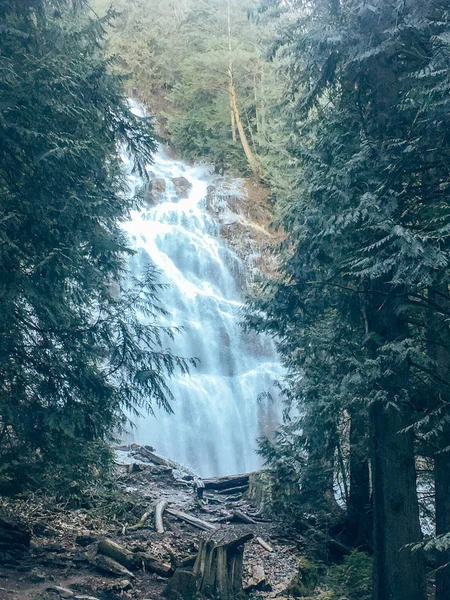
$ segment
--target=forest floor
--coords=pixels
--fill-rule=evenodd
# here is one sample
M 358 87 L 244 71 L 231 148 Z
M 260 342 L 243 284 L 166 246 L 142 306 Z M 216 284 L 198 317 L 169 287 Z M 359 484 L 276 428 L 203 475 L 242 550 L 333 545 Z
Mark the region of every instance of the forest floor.
M 290 598 L 285 591 L 297 572 L 301 553 L 297 545 L 285 532 L 281 523 L 255 516 L 256 523 L 248 524 L 240 522 L 236 514 L 255 514 L 256 508 L 242 491 L 205 490 L 202 502 L 198 498 L 192 477 L 163 465 L 156 465 L 136 457 L 136 452 L 119 452 L 116 467 L 116 481 L 103 501 L 94 498 L 80 507 L 65 506 L 37 497 L 25 499 L 0 499 L 0 514 L 6 519 L 19 516 L 32 534 L 29 548 L 0 548 L 0 600 L 57 600 L 61 598 L 109 600 L 129 599 L 152 600 L 161 598 L 168 581 L 167 577 L 139 569 L 132 574 L 115 576 L 100 570 L 96 562 L 99 541 L 106 539 L 113 540 L 130 551 L 147 553 L 162 563 L 175 568 L 198 551 L 200 536 L 206 534 L 196 527 L 168 513 L 164 513 L 164 533 L 155 533 L 153 510 L 158 501 L 167 500 L 169 508 L 186 513 L 237 535 L 251 533 L 255 536 L 245 544 L 243 582 L 250 598 Z M 149 518 L 141 529 L 131 530 L 146 510 L 150 512 Z M 270 545 L 271 552 L 259 544 L 257 538 Z

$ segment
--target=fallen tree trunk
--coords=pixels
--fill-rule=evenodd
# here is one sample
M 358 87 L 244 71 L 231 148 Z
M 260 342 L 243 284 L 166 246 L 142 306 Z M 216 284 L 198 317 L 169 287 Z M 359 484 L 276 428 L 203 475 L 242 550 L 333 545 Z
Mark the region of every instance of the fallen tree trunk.
M 217 490 L 215 490 L 218 494 L 223 495 L 233 495 L 242 494 L 246 493 L 248 489 L 248 485 L 243 485 L 245 486 L 241 486 L 233 488 L 228 488 Z
M 168 505 L 168 500 L 161 500 L 156 503 L 155 509 L 155 529 L 157 533 L 164 533 L 163 514 Z
M 257 537 L 256 540 L 257 543 L 262 547 L 269 552 L 273 552 L 273 548 L 266 542 L 260 537 Z
M 189 514 L 171 508 L 167 508 L 166 512 L 171 515 L 192 525 L 205 531 L 213 531 L 217 529 L 215 525 L 206 521 L 199 519 Z
M 93 562 L 95 566 L 99 571 L 112 575 L 130 578 L 130 579 L 134 579 L 135 575 L 120 563 L 109 557 L 101 554 L 100 554 L 95 557 Z
M 145 447 L 137 444 L 132 444 L 131 448 L 133 455 L 139 456 L 146 461 L 149 461 L 159 466 L 163 466 L 173 468 L 176 464 L 169 460 L 159 456 Z
M 243 511 L 236 510 L 233 515 L 231 520 L 234 521 L 242 522 L 248 524 L 255 524 L 257 523 L 254 519 L 242 512 Z
M 251 473 L 246 474 L 242 474 L 208 479 L 203 480 L 206 489 L 221 490 L 243 487 L 244 486 L 248 486 Z
M 136 569 L 143 568 L 148 571 L 166 577 L 170 577 L 173 572 L 171 566 L 163 562 L 148 554 L 140 552 L 132 552 L 113 541 L 108 539 L 104 539 L 98 543 L 98 555 L 96 559 L 96 566 L 101 569 L 107 571 L 109 565 L 111 573 L 114 573 L 114 566 L 110 562 L 116 563 L 128 569 Z M 106 557 L 109 561 L 101 561 L 101 556 Z

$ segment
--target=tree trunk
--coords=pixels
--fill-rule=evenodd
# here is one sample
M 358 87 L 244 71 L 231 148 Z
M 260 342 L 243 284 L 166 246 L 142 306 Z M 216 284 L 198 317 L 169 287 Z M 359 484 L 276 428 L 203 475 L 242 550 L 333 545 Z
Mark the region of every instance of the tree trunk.
M 240 112 L 238 106 L 236 90 L 234 85 L 233 74 L 232 49 L 231 16 L 229 0 L 227 1 L 228 20 L 228 42 L 229 60 L 228 67 L 229 89 L 231 116 L 232 131 L 233 141 L 237 140 L 235 130 L 237 128 L 242 146 L 248 162 L 254 176 L 259 178 L 260 174 L 260 167 L 259 163 L 251 149 L 240 115 Z
M 450 454 L 448 451 L 444 453 L 436 455 L 435 460 L 435 490 L 436 512 L 436 535 L 442 535 L 450 532 Z M 440 553 L 440 567 L 436 573 L 436 600 L 448 600 L 450 592 L 450 548 Z
M 372 460 L 374 515 L 374 600 L 425 600 L 426 596 L 424 567 L 422 552 L 412 552 L 406 545 L 419 542 L 421 538 L 417 497 L 413 441 L 413 432 L 401 432 L 409 424 L 397 407 L 386 407 L 378 400 L 371 408 L 372 434 Z
M 374 569 L 374 600 L 426 600 L 425 568 L 422 551 L 412 551 L 409 545 L 420 543 L 421 537 L 416 481 L 414 435 L 412 430 L 404 431 L 411 423 L 411 408 L 405 395 L 409 388 L 410 378 L 408 362 L 404 360 L 394 365 L 392 372 L 378 379 L 378 386 L 384 393 L 384 400 L 375 400 L 370 407 L 373 517 Z M 408 337 L 408 328 L 397 316 L 396 296 L 403 290 L 393 288 L 380 281 L 377 285 L 377 292 L 385 291 L 386 295 L 368 292 L 367 326 L 373 335 L 368 338 L 367 347 L 372 356 L 379 359 L 382 354 L 382 346 L 390 342 L 400 342 Z
M 442 406 L 444 402 L 448 405 L 450 392 L 449 387 L 445 382 L 449 379 L 450 371 L 450 335 L 447 315 L 450 310 L 450 303 L 448 299 L 448 287 L 445 283 L 429 290 L 429 298 L 432 304 L 429 310 L 428 332 L 429 344 L 428 352 L 433 361 L 435 361 L 437 376 L 443 383 L 436 382 L 437 389 L 434 394 L 435 398 L 435 407 Z M 443 431 L 437 433 L 435 442 L 437 450 L 434 456 L 435 499 L 436 521 L 436 536 L 450 533 L 450 452 L 444 450 L 450 443 L 450 425 L 448 421 L 443 427 Z M 436 600 L 448 600 L 450 587 L 450 548 L 439 553 L 439 567 L 436 573 Z M 445 419 L 449 415 L 443 414 L 440 418 Z
M 367 414 L 361 412 L 353 411 L 350 416 L 350 425 L 349 444 L 350 448 L 349 463 L 349 479 L 350 484 L 347 513 L 349 536 L 348 543 L 357 547 L 368 549 L 372 547 L 372 514 L 370 492 L 370 481 L 369 464 L 367 452 Z

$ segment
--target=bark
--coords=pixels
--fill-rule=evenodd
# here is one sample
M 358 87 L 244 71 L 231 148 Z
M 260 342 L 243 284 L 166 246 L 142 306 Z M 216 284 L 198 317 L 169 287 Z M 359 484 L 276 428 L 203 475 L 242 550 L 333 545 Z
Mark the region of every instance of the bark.
M 372 517 L 370 491 L 370 481 L 369 464 L 367 452 L 367 419 L 365 413 L 354 411 L 350 416 L 350 426 L 349 443 L 350 447 L 349 464 L 349 481 L 350 485 L 347 512 L 349 538 L 348 542 L 357 547 L 368 549 L 372 547 Z
M 421 551 L 413 552 L 406 545 L 419 542 L 421 538 L 416 486 L 413 440 L 413 432 L 401 432 L 409 423 L 395 406 L 387 408 L 377 401 L 371 408 L 371 416 L 373 431 L 373 452 L 372 459 L 374 514 L 374 563 L 375 579 L 374 600 L 425 600 L 426 596 L 424 565 Z
M 259 163 L 256 157 L 252 151 L 242 122 L 238 106 L 237 95 L 233 81 L 232 72 L 229 72 L 229 85 L 230 101 L 233 111 L 236 125 L 242 146 L 248 162 L 254 176 L 258 178 L 261 174 L 261 171 Z
M 435 456 L 435 489 L 436 511 L 436 534 L 441 535 L 450 532 L 450 453 L 446 452 Z M 448 600 L 450 591 L 450 548 L 441 552 L 439 558 L 440 567 L 436 573 L 436 600 Z
M 378 384 L 385 394 L 385 400 L 376 400 L 370 407 L 373 514 L 374 572 L 374 600 L 426 600 L 426 593 L 424 560 L 422 551 L 413 552 L 408 545 L 420 543 L 422 537 L 420 528 L 415 466 L 414 435 L 412 430 L 404 431 L 412 422 L 410 405 L 403 398 L 404 391 L 408 389 L 410 376 L 408 362 L 404 361 L 395 365 L 394 373 L 381 377 Z M 367 341 L 367 348 L 374 357 L 379 357 L 381 344 L 401 341 L 408 336 L 407 326 L 397 317 L 395 301 L 387 296 L 381 301 L 377 296 L 370 294 L 367 313 L 369 330 L 375 334 Z M 392 292 L 391 287 L 387 285 L 383 288 L 388 292 Z M 377 289 L 384 287 L 381 281 Z
M 165 511 L 169 514 L 192 525 L 192 526 L 196 527 L 205 531 L 210 531 L 218 529 L 214 524 L 208 522 L 200 519 L 184 512 L 169 508 Z
M 429 355 L 435 361 L 436 375 L 445 381 L 450 371 L 450 335 L 446 315 L 450 307 L 450 303 L 448 299 L 448 286 L 444 284 L 429 290 L 429 298 L 434 308 L 430 309 L 428 325 L 429 325 Z M 446 423 L 435 437 L 435 441 L 437 450 L 434 457 L 435 501 L 436 519 L 436 535 L 439 536 L 450 532 L 450 452 L 444 450 L 450 443 L 450 424 Z M 450 587 L 450 549 L 441 551 L 438 556 L 438 569 L 436 573 L 436 600 L 448 600 Z M 435 394 L 434 407 L 450 402 L 448 386 L 442 386 Z M 442 418 L 449 417 L 444 414 Z
M 155 529 L 157 533 L 164 533 L 163 514 L 168 505 L 168 500 L 161 500 L 156 503 L 155 509 Z
M 207 479 L 203 480 L 205 487 L 205 489 L 222 490 L 230 489 L 239 487 L 248 486 L 249 482 L 250 475 L 252 474 L 247 473 L 243 474 Z

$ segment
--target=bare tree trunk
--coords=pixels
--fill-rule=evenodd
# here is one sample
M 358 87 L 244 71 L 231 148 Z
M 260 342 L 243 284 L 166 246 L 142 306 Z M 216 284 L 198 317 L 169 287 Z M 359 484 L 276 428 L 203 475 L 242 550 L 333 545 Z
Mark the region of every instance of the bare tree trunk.
M 260 176 L 261 169 L 258 161 L 251 149 L 241 118 L 238 106 L 236 90 L 234 85 L 232 57 L 232 47 L 231 22 L 230 1 L 227 0 L 228 22 L 229 60 L 228 71 L 231 118 L 233 142 L 236 140 L 236 134 L 235 129 L 237 128 L 242 146 L 248 162 L 254 176 L 256 177 Z

